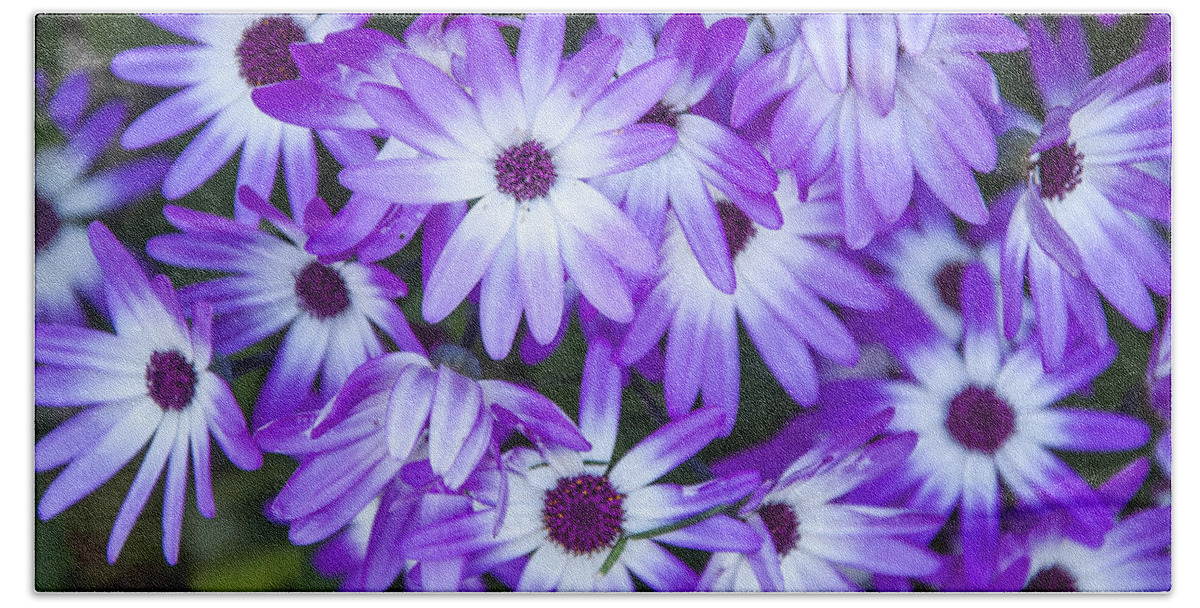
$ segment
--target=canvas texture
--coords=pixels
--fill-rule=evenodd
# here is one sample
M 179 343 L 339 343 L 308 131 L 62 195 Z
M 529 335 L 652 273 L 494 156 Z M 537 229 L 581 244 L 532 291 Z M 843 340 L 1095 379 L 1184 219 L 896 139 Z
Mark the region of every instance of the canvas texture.
M 1166 14 L 821 14 L 42 14 L 35 17 L 34 405 L 36 591 L 908 592 L 913 591 L 1160 592 L 1171 590 L 1171 18 Z

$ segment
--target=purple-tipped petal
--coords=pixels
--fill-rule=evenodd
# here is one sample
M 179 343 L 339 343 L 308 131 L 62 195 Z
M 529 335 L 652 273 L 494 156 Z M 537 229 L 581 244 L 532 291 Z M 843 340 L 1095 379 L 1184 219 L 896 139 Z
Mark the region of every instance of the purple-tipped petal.
M 385 420 L 385 433 L 388 449 L 392 457 L 404 459 L 408 457 L 429 420 L 435 377 L 434 373 L 424 366 L 412 365 L 405 368 L 396 381 L 390 393 Z
M 429 450 L 431 466 L 436 474 L 445 475 L 450 469 L 458 452 L 462 449 L 465 440 L 481 413 L 482 397 L 480 386 L 475 382 L 459 374 L 446 365 L 438 366 L 436 384 L 432 400 L 429 425 Z
M 583 455 L 584 460 L 607 461 L 611 459 L 616 439 L 621 406 L 621 376 L 620 369 L 613 360 L 615 354 L 609 340 L 601 339 L 589 344 L 584 363 L 580 394 L 579 431 L 589 439 L 593 449 Z
M 1118 413 L 1070 408 L 1060 408 L 1042 411 L 1037 418 L 1043 431 L 1046 445 L 1052 448 L 1071 451 L 1121 451 L 1139 448 L 1149 441 L 1151 429 L 1143 422 Z
M 159 478 L 175 443 L 179 420 L 179 416 L 166 416 L 158 429 L 128 493 L 120 508 L 110 536 L 107 552 L 109 563 L 115 562 L 127 538 Z M 164 533 L 164 549 L 166 546 L 166 538 Z
M 210 400 L 214 407 L 207 414 L 209 427 L 218 444 L 232 463 L 242 470 L 256 470 L 262 465 L 262 455 L 251 438 L 242 412 L 228 386 L 212 374 L 205 374 L 198 382 L 197 393 Z
M 845 89 L 848 82 L 849 58 L 849 16 L 844 14 L 813 14 L 805 17 L 800 26 L 803 43 L 808 50 L 816 69 L 827 89 L 833 92 L 840 92 Z
M 345 169 L 339 174 L 339 181 L 348 188 L 362 194 L 385 201 L 393 201 L 403 197 L 398 202 L 413 204 L 431 204 L 452 202 L 477 198 L 495 190 L 495 176 L 482 161 L 431 158 L 381 160 Z
M 38 507 L 38 516 L 43 520 L 48 520 L 74 504 L 108 480 L 130 461 L 149 441 L 162 418 L 162 411 L 151 402 L 146 401 L 128 409 L 121 420 L 115 423 L 110 430 L 90 451 L 73 461 L 55 479 L 40 500 Z
M 483 124 L 495 141 L 504 141 L 514 133 L 524 131 L 527 121 L 524 99 L 540 99 L 545 92 L 541 91 L 538 97 L 523 97 L 518 78 L 517 66 L 496 24 L 490 20 L 482 17 L 469 17 L 466 29 L 466 51 L 465 62 L 471 84 L 471 95 L 478 107 Z M 527 30 L 523 30 L 522 39 Z
M 518 208 L 515 224 L 515 236 L 517 251 L 517 272 L 522 291 L 528 326 L 535 339 L 542 344 L 550 342 L 556 334 L 561 323 L 563 304 L 563 269 L 558 240 L 559 232 L 554 213 L 546 200 Z
M 555 403 L 535 391 L 506 382 L 493 380 L 483 380 L 478 383 L 483 391 L 484 406 L 497 406 L 512 414 L 520 424 L 519 430 L 529 438 L 544 443 L 562 446 L 574 451 L 586 451 L 592 446 L 571 421 Z
M 853 76 L 856 91 L 865 96 L 874 110 L 881 116 L 887 115 L 894 108 L 898 35 L 895 15 L 884 14 L 864 14 L 848 20 L 849 60 L 854 67 Z
M 999 541 L 999 508 L 1000 496 L 995 466 L 990 459 L 980 454 L 974 453 L 968 456 L 968 462 L 963 474 L 964 478 L 963 502 L 960 511 L 964 562 L 968 583 L 975 589 L 983 589 L 995 574 Z
M 635 540 L 628 543 L 620 561 L 629 569 L 631 573 L 653 590 L 671 592 L 694 591 L 699 577 L 677 557 L 653 541 L 647 540 Z
M 532 13 L 524 17 L 516 55 L 516 65 L 519 76 L 519 82 L 527 107 L 536 108 L 536 100 L 541 100 L 545 98 L 559 75 L 566 21 L 563 15 Z
M 49 102 L 47 109 L 49 115 L 57 127 L 63 132 L 69 134 L 74 132 L 87 108 L 90 95 L 91 81 L 86 73 L 80 72 L 69 75 L 61 82 Z
M 663 426 L 633 448 L 613 468 L 609 477 L 615 487 L 626 493 L 644 487 L 676 467 L 696 453 L 716 436 L 725 413 L 713 408 L 704 408 Z

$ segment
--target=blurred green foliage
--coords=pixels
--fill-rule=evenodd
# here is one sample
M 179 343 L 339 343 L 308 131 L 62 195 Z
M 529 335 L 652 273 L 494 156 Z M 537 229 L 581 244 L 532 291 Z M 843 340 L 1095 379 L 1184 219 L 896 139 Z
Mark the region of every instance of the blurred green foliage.
M 211 520 L 198 516 L 189 487 L 179 565 L 167 566 L 161 552 L 161 483 L 150 499 L 116 564 L 109 565 L 104 555 L 111 527 L 140 461 L 140 456 L 101 488 L 49 522 L 35 522 L 35 589 L 42 591 L 123 590 L 204 590 L 217 591 L 276 590 L 327 591 L 336 589 L 338 582 L 320 577 L 310 564 L 314 547 L 294 547 L 287 539 L 287 529 L 264 518 L 263 507 L 282 487 L 296 465 L 290 458 L 268 454 L 260 471 L 237 470 L 214 447 L 213 480 L 218 516 Z M 187 43 L 136 16 L 124 14 L 41 14 L 35 20 L 35 68 L 46 72 L 52 91 L 70 72 L 85 71 L 93 78 L 93 109 L 107 99 L 121 98 L 130 105 L 130 120 L 174 92 L 130 84 L 114 78 L 107 68 L 112 57 L 123 50 L 149 45 Z M 784 392 L 743 330 L 740 337 L 741 405 L 733 435 L 713 443 L 699 455 L 707 463 L 772 437 L 791 417 L 804 412 Z M 1094 383 L 1092 394 L 1069 396 L 1066 405 L 1126 412 L 1158 424 L 1146 408 L 1143 383 L 1151 337 L 1137 330 L 1112 309 L 1107 309 L 1111 334 L 1120 347 L 1117 361 Z M 573 321 L 559 348 L 539 366 L 523 365 L 516 349 L 503 361 L 491 361 L 476 338 L 470 346 L 483 365 L 484 376 L 531 384 L 573 416 L 577 413 L 582 364 L 586 346 L 577 321 Z M 167 201 L 157 194 L 101 219 L 153 270 L 168 275 L 178 287 L 212 275 L 158 264 L 141 253 L 148 237 L 173 230 L 160 213 Z M 435 328 L 421 320 L 420 232 L 406 248 L 382 263 L 407 281 L 411 292 L 399 303 L 416 330 L 458 343 L 477 313 L 466 303 Z M 619 456 L 662 424 L 662 388 L 636 376 L 623 395 L 622 423 L 615 452 Z M 1126 59 L 1139 44 L 1146 18 L 1130 15 L 1108 30 L 1091 18 L 1085 19 L 1097 75 Z M 998 75 L 1001 92 L 1007 100 L 1039 116 L 1042 112 L 1028 69 L 1028 51 L 987 57 Z M 211 180 L 172 204 L 230 216 L 239 158 L 237 154 Z M 1001 164 L 996 173 L 978 176 L 985 196 L 990 199 L 1021 179 L 1031 139 L 1014 136 L 1001 139 Z M 232 379 L 234 393 L 247 415 L 267 371 L 254 355 L 277 348 L 280 335 L 233 358 L 253 369 Z M 1061 455 L 1095 485 L 1138 456 L 1151 456 L 1152 444 L 1131 453 L 1095 455 Z M 350 195 L 335 179 L 339 166 L 319 143 L 320 194 L 338 210 Z M 104 166 L 154 151 L 177 156 L 200 128 L 143 151 L 130 152 L 113 145 L 99 163 Z M 400 38 L 415 15 L 375 15 L 366 25 Z M 36 408 L 35 440 L 74 413 L 58 408 Z M 573 52 L 596 19 L 590 15 L 573 15 L 567 23 L 567 52 Z M 40 111 L 35 114 L 35 146 L 61 143 L 62 138 Z M 699 481 L 696 471 L 683 466 L 667 480 L 686 483 Z M 680 550 L 680 556 L 699 571 L 707 557 L 701 552 Z M 57 472 L 36 475 L 33 499 L 40 497 Z M 284 210 L 288 207 L 280 174 L 272 202 Z M 505 27 L 506 41 L 515 49 L 516 31 Z M 1134 501 L 1144 506 L 1151 498 L 1145 488 Z M 1161 481 L 1156 470 L 1147 486 Z

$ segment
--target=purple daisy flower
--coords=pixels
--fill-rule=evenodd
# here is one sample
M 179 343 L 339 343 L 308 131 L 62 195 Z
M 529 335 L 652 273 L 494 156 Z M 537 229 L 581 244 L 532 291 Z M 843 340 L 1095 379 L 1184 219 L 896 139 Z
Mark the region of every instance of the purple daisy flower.
M 860 266 L 816 240 L 842 233 L 833 179 L 824 179 L 809 190 L 808 200 L 801 202 L 792 179 L 784 177 L 776 194 L 784 220 L 778 230 L 765 230 L 734 205 L 723 201 L 716 204 L 734 262 L 737 285 L 732 295 L 721 291 L 708 279 L 692 251 L 678 222 L 670 221 L 662 247 L 658 281 L 640 307 L 621 348 L 621 360 L 631 364 L 657 344 L 668 326 L 665 377 L 665 401 L 670 418 L 679 418 L 691 410 L 699 392 L 706 403 L 726 413 L 721 432 L 727 436 L 734 426 L 739 398 L 738 319 L 742 321 L 767 366 L 794 400 L 807 406 L 817 400 L 817 377 L 811 349 L 847 366 L 855 364 L 860 350 L 847 328 L 822 299 L 862 310 L 878 310 L 886 306 L 886 294 Z
M 114 563 L 165 466 L 166 474 L 163 509 L 163 554 L 170 565 L 177 563 L 190 455 L 194 466 L 196 505 L 201 514 L 211 518 L 216 513 L 210 478 L 210 431 L 233 464 L 248 471 L 260 467 L 262 457 L 251 441 L 242 412 L 225 382 L 207 369 L 211 360 L 211 307 L 203 303 L 196 305 L 190 330 L 169 280 L 162 274 L 149 281 L 134 259 L 103 224 L 95 221 L 88 229 L 91 246 L 100 267 L 116 334 L 67 325 L 37 324 L 35 330 L 35 403 L 41 406 L 86 408 L 39 440 L 35 447 L 35 469 L 40 472 L 67 465 L 54 479 L 39 503 L 38 514 L 43 521 L 54 517 L 111 478 L 149 443 L 148 449 L 112 529 L 106 556 Z
M 979 52 L 1013 52 L 1028 46 L 1024 32 L 1004 16 L 991 14 L 823 14 L 797 16 L 799 36 L 792 44 L 766 55 L 747 70 L 740 81 L 732 106 L 732 125 L 740 127 L 773 102 L 782 98 L 771 127 L 771 161 L 778 168 L 793 168 L 803 190 L 830 167 L 839 169 L 846 243 L 859 249 L 900 217 L 910 200 L 918 176 L 944 205 L 964 220 L 980 224 L 989 216 L 971 171 L 989 172 L 996 163 L 997 148 L 983 109 L 999 109 L 1000 99 L 995 75 Z
M 399 87 L 391 59 L 400 53 L 425 59 L 459 82 L 465 82 L 466 24 L 473 18 L 491 19 L 495 24 L 520 27 L 522 21 L 514 18 L 456 17 L 440 14 L 422 14 L 405 30 L 404 44 L 384 32 L 361 27 L 331 34 L 321 43 L 296 44 L 292 49 L 301 78 L 256 88 L 251 97 L 264 113 L 290 124 L 322 130 L 327 147 L 333 138 L 340 147 L 331 149 L 342 164 L 348 166 L 375 160 L 418 157 L 419 151 L 395 139 L 388 139 L 378 154 L 372 137 L 387 137 L 387 133 L 359 102 L 359 91 L 365 83 Z M 445 240 L 467 211 L 465 203 L 432 207 L 428 205 L 405 205 L 392 201 L 375 199 L 356 193 L 345 207 L 325 228 L 312 235 L 306 246 L 311 253 L 323 256 L 343 256 L 353 252 L 363 261 L 378 261 L 400 250 L 423 222 L 428 228 L 422 241 L 426 278 Z
M 998 545 L 998 566 L 992 579 L 981 585 L 967 582 L 962 555 L 957 554 L 945 556 L 942 571 L 935 576 L 933 582 L 941 591 L 994 591 L 998 592 L 1067 590 L 1067 586 L 1074 585 L 1073 577 L 1062 567 L 1047 566 L 1044 559 L 1038 567 L 1031 570 L 1035 545 L 1070 542 L 1086 553 L 1095 552 L 1095 547 L 1080 546 L 1062 536 L 1064 527 L 1071 524 L 1061 511 L 1044 512 L 1018 508 L 1006 510 L 1002 533 Z M 1149 464 L 1144 457 L 1131 463 L 1102 484 L 1096 491 L 1107 509 L 1108 517 L 1114 521 L 1143 483 L 1149 470 Z
M 762 227 L 777 230 L 783 222 L 779 207 L 772 195 L 778 186 L 778 177 L 762 155 L 725 125 L 688 111 L 706 96 L 726 72 L 742 48 L 748 25 L 743 18 L 722 19 L 707 28 L 699 15 L 676 14 L 665 23 L 658 38 L 654 56 L 677 58 L 681 67 L 663 98 L 637 122 L 673 128 L 678 138 L 674 146 L 660 158 L 635 169 L 606 178 L 604 188 L 623 201 L 625 209 L 654 245 L 661 242 L 669 205 L 704 273 L 722 291 L 731 295 L 736 288 L 736 277 L 721 214 L 709 191 L 712 187 L 721 193 L 721 198 Z M 648 15 L 600 15 L 599 31 L 619 35 L 635 53 L 653 34 Z
M 1070 318 L 1098 345 L 1108 342 L 1107 324 L 1099 298 L 1101 294 L 1136 327 L 1148 332 L 1156 323 L 1155 305 L 1147 291 L 1168 296 L 1171 287 L 1169 252 L 1158 233 L 1142 218 L 1170 222 L 1170 176 L 1160 176 L 1153 164 L 1171 160 L 1171 82 L 1146 83 L 1169 58 L 1170 47 L 1158 47 L 1135 56 L 1102 76 L 1092 79 L 1086 39 L 1078 18 L 1064 16 L 1058 42 L 1054 44 L 1041 20 L 1030 19 L 1032 71 L 1048 111 L 1044 126 L 1028 115 L 1020 118 L 1024 129 L 1039 136 L 1030 152 L 1028 176 L 1008 225 L 1003 248 L 1002 271 L 1006 335 L 1014 337 L 1020 323 L 1024 285 L 1028 282 L 1042 339 L 1042 356 L 1048 367 L 1054 367 L 1064 358 Z
M 1022 537 L 1031 564 L 1022 590 L 1050 592 L 1140 592 L 1169 591 L 1171 587 L 1171 507 L 1166 506 L 1146 509 L 1120 519 L 1106 535 L 1102 544 L 1096 547 L 1081 544 L 1062 532 L 1055 519 L 1043 520 Z M 1143 480 L 1149 465 L 1143 458 L 1114 478 L 1133 472 L 1137 480 Z M 1140 484 L 1132 484 L 1132 488 L 1126 491 L 1127 497 L 1116 504 L 1123 504 Z
M 255 427 L 296 410 L 298 399 L 319 377 L 321 394 L 333 395 L 360 364 L 386 351 L 376 327 L 402 350 L 425 353 L 394 299 L 408 294 L 405 283 L 381 266 L 346 260 L 323 260 L 305 251 L 306 238 L 331 218 L 326 202 L 316 197 L 309 203 L 303 226 L 287 217 L 246 186 L 238 191 L 241 206 L 268 221 L 283 237 L 221 217 L 173 206 L 166 207 L 163 214 L 183 233 L 155 236 L 147 243 L 147 252 L 158 260 L 183 267 L 222 271 L 230 275 L 182 288 L 181 295 L 185 301 L 210 301 L 216 314 L 214 332 L 216 350 L 223 355 L 232 354 L 288 328 L 256 404 L 253 417 Z
M 122 101 L 110 101 L 89 114 L 91 81 L 86 74 L 76 73 L 65 78 L 47 102 L 44 73 L 38 73 L 39 103 L 67 142 L 62 146 L 42 146 L 36 151 L 34 229 L 35 261 L 35 318 L 40 321 L 85 325 L 85 316 L 79 300 L 80 294 L 92 305 L 104 310 L 103 279 L 88 242 L 86 221 L 119 208 L 146 195 L 158 185 L 169 163 L 160 156 L 142 158 L 94 172 L 98 158 L 112 142 L 125 120 L 126 106 Z
M 916 220 L 911 225 L 900 227 L 875 240 L 863 252 L 887 269 L 891 285 L 905 293 L 937 327 L 941 333 L 953 340 L 959 340 L 964 332 L 960 293 L 962 274 L 970 263 L 978 261 L 987 267 L 992 276 L 1000 276 L 1000 243 L 998 238 L 979 241 L 961 236 L 951 216 L 937 205 L 926 188 L 917 187 L 912 208 L 917 209 Z M 1032 328 L 1033 314 L 1031 305 L 1027 305 L 1022 334 L 1015 337 L 1020 342 Z
M 299 72 L 289 48 L 294 43 L 319 41 L 332 32 L 357 27 L 366 21 L 367 15 L 160 14 L 144 17 L 165 30 L 199 44 L 134 48 L 119 54 L 112 60 L 112 72 L 122 79 L 154 87 L 185 87 L 137 118 L 121 136 L 122 145 L 132 150 L 163 142 L 209 121 L 171 166 L 163 182 L 163 194 L 169 199 L 181 198 L 207 180 L 240 148 L 242 152 L 236 184 L 253 188 L 260 196 L 270 197 L 281 156 L 294 218 L 301 219 L 306 205 L 316 194 L 317 168 L 315 146 L 311 130 L 281 122 L 256 109 L 251 97 L 253 88 L 299 77 Z M 257 219 L 245 209 L 235 205 L 237 219 L 250 222 Z
M 1083 478 L 1050 450 L 1085 452 L 1129 450 L 1145 445 L 1150 429 L 1140 420 L 1107 411 L 1054 407 L 1055 403 L 1074 392 L 1101 373 L 1115 358 L 1115 347 L 1075 349 L 1058 372 L 1044 372 L 1033 340 L 1007 349 L 997 321 L 995 288 L 982 264 L 973 263 L 964 270 L 960 292 L 965 330 L 961 346 L 938 333 L 910 301 L 895 293 L 892 308 L 877 315 L 853 315 L 898 357 L 912 380 L 836 382 L 825 385 L 826 406 L 870 412 L 895 407 L 891 430 L 916 432 L 920 439 L 907 465 L 868 494 L 878 498 L 896 492 L 912 509 L 945 514 L 959 508 L 962 550 L 969 584 L 980 587 L 996 572 L 1003 484 L 1024 508 L 1042 512 L 1061 512 L 1070 523 L 1067 532 L 1085 544 L 1098 545 L 1112 522 L 1101 500 Z
M 746 497 L 759 484 L 758 474 L 746 473 L 690 486 L 652 483 L 704 448 L 715 436 L 722 414 L 712 408 L 697 411 L 654 432 L 616 461 L 612 459 L 620 408 L 620 387 L 612 384 L 612 375 L 585 373 L 595 385 L 584 384 L 581 398 L 580 430 L 591 443 L 591 451 L 517 448 L 504 453 L 504 469 L 507 479 L 507 495 L 502 507 L 473 512 L 447 525 L 420 533 L 409 540 L 419 554 L 472 553 L 471 571 L 484 571 L 530 554 L 516 587 L 518 591 L 634 591 L 631 573 L 652 589 L 663 591 L 694 590 L 698 576 L 659 542 L 706 551 L 754 551 L 761 541 L 747 526 L 725 515 L 708 513 Z M 706 513 L 713 515 L 696 522 L 688 520 Z
M 406 539 L 417 530 L 440 525 L 444 521 L 461 516 L 475 508 L 481 496 L 492 501 L 499 493 L 496 488 L 499 477 L 494 469 L 478 468 L 458 491 L 450 491 L 433 475 L 427 461 L 419 461 L 405 466 L 400 472 L 345 528 L 316 551 L 313 560 L 315 568 L 325 576 L 344 577 L 341 587 L 343 591 L 386 591 L 403 573 L 405 591 L 482 591 L 486 589 L 478 576 L 463 578 L 465 558 L 461 556 L 417 562 L 407 557 Z
M 814 446 L 782 472 L 777 481 L 766 482 L 738 512 L 764 541 L 756 553 L 716 553 L 711 558 L 698 588 L 715 591 L 854 591 L 860 588 L 848 577 L 846 569 L 891 576 L 926 576 L 936 572 L 941 562 L 924 546 L 943 524 L 945 518 L 917 513 L 906 509 L 859 505 L 838 500 L 864 481 L 884 474 L 902 463 L 916 445 L 916 435 L 912 432 L 872 439 L 884 433 L 892 412 L 886 411 L 865 422 L 845 428 Z
M 557 406 L 535 391 L 502 381 L 479 379 L 479 363 L 459 348 L 442 348 L 437 365 L 417 353 L 390 353 L 370 360 L 354 371 L 337 396 L 321 410 L 280 418 L 259 429 L 254 438 L 264 450 L 303 457 L 301 465 L 267 510 L 277 520 L 291 522 L 290 539 L 297 544 L 309 544 L 326 538 L 350 522 L 384 490 L 406 464 L 428 458 L 430 473 L 453 491 L 463 487 L 488 452 L 495 454 L 507 431 L 516 428 L 535 441 L 586 450 L 588 444 Z
M 609 84 L 619 53 L 619 42 L 609 36 L 587 46 L 569 60 L 561 61 L 565 21 L 562 15 L 531 15 L 525 20 L 515 62 L 494 22 L 480 18 L 469 19 L 464 67 L 472 87 L 470 95 L 430 62 L 408 55 L 398 55 L 391 60 L 403 90 L 369 83 L 360 88 L 360 102 L 391 135 L 425 154 L 421 158 L 375 161 L 342 170 L 340 180 L 348 188 L 374 199 L 424 205 L 478 199 L 453 231 L 430 274 L 423 299 L 424 319 L 435 323 L 446 317 L 481 280 L 481 322 L 484 345 L 494 359 L 507 355 L 523 310 L 532 335 L 543 344 L 555 336 L 562 316 L 564 274 L 573 279 L 580 290 L 606 317 L 628 322 L 634 310 L 621 270 L 643 275 L 654 268 L 654 251 L 627 216 L 583 179 L 627 170 L 658 157 L 675 143 L 674 131 L 662 125 L 633 124 L 664 94 L 677 67 L 674 59 L 655 60 Z

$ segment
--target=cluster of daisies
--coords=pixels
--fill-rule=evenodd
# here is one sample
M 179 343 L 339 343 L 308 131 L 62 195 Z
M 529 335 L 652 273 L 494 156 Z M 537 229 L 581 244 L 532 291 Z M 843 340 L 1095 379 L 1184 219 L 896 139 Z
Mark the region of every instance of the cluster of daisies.
M 419 15 L 398 39 L 373 27 L 368 15 L 145 15 L 180 42 L 123 51 L 110 62 L 114 76 L 170 95 L 130 122 L 120 100 L 92 111 L 87 76 L 38 83 L 39 101 L 66 143 L 37 148 L 35 404 L 74 412 L 35 444 L 36 471 L 58 470 L 37 505 L 42 520 L 63 512 L 145 452 L 112 529 L 107 558 L 114 563 L 165 469 L 161 546 L 169 564 L 178 560 L 189 475 L 198 512 L 212 518 L 211 438 L 234 466 L 253 471 L 270 452 L 295 459 L 293 475 L 264 509 L 297 546 L 319 543 L 318 566 L 349 590 L 477 590 L 501 587 L 524 591 L 1169 590 L 1170 580 L 1170 370 L 1171 98 L 1169 20 L 1152 16 L 1134 54 L 1096 76 L 1082 19 L 963 14 L 613 15 L 568 18 Z M 241 152 L 224 216 L 168 204 L 160 212 L 174 229 L 132 249 L 97 219 L 158 189 L 171 201 L 193 192 Z M 696 455 L 746 421 L 741 365 L 763 364 L 800 412 L 766 442 L 718 459 Z M 1118 356 L 1109 319 L 1122 317 L 1153 340 L 1135 410 L 1078 400 Z M 521 373 L 491 378 L 483 370 L 537 368 L 572 333 L 583 334 L 578 404 L 554 403 Z M 988 59 L 1026 56 L 1040 108 L 1008 102 Z M 634 382 L 658 428 L 626 448 L 618 439 Z M 177 157 L 149 153 L 115 167 L 98 161 L 114 140 L 133 151 L 195 133 Z M 985 201 L 977 181 L 1007 159 L 1017 168 L 1011 190 Z M 267 370 L 254 399 L 239 404 L 230 388 L 235 373 L 258 364 Z M 1093 452 L 1120 461 L 1111 477 L 1087 479 L 1070 464 Z M 336 181 L 348 196 L 332 206 L 317 195 L 319 184 Z M 1150 501 L 1131 501 L 1150 481 L 1161 480 Z M 318 145 L 341 166 L 323 174 Z M 192 278 L 185 286 L 146 269 Z

